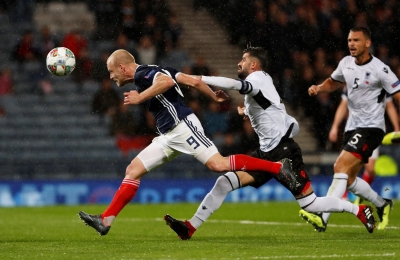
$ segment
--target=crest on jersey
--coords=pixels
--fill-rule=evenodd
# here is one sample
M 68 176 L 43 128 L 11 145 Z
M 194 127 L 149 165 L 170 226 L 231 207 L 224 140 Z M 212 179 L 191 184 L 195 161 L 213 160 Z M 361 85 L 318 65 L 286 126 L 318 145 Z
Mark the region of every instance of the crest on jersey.
M 387 74 L 388 74 L 388 70 L 385 66 L 383 69 L 383 71 Z
M 366 72 L 365 79 L 369 79 L 371 74 L 370 72 Z

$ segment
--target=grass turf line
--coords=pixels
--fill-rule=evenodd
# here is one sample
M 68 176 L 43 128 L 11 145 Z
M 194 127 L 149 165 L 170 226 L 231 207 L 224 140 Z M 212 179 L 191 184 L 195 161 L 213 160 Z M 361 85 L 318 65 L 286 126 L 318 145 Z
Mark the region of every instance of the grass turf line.
M 332 214 L 326 233 L 317 233 L 298 216 L 299 206 L 294 202 L 242 203 L 236 204 L 226 203 L 201 227 L 189 241 L 180 241 L 176 235 L 161 219 L 167 213 L 180 219 L 190 218 L 197 209 L 198 204 L 165 204 L 149 205 L 131 204 L 122 211 L 115 221 L 108 235 L 101 237 L 91 228 L 85 226 L 78 218 L 77 214 L 79 210 L 94 214 L 100 213 L 105 209 L 106 205 L 96 206 L 90 205 L 29 208 L 0 208 L 2 219 L 0 238 L 0 259 L 177 259 L 339 259 L 400 259 L 400 212 L 396 210 L 397 201 L 391 214 L 389 228 L 383 231 L 376 230 L 370 235 L 356 217 L 347 213 L 338 213 Z

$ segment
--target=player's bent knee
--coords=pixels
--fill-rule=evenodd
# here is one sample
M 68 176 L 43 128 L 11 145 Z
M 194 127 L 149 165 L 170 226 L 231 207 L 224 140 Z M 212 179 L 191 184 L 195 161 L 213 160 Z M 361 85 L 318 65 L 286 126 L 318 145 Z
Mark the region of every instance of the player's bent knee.
M 334 165 L 334 172 L 337 173 L 347 172 L 348 171 L 348 167 L 345 166 L 342 162 L 338 161 L 336 161 Z
M 143 164 L 137 156 L 127 167 L 125 176 L 131 179 L 139 179 L 147 172 Z
M 340 172 L 339 167 L 340 169 L 340 163 L 339 163 L 336 161 L 333 166 L 334 166 L 334 172 Z
M 217 167 L 218 166 L 213 163 L 208 163 L 207 162 L 206 167 L 212 171 L 216 172 Z
M 208 159 L 208 160 L 205 164 L 206 167 L 211 170 L 215 172 L 225 172 L 230 170 L 229 163 L 229 158 L 221 156 L 219 153 L 217 153 Z
M 206 167 L 212 171 L 217 172 L 223 172 L 224 170 L 223 168 L 218 162 L 212 161 L 209 160 L 206 164 Z

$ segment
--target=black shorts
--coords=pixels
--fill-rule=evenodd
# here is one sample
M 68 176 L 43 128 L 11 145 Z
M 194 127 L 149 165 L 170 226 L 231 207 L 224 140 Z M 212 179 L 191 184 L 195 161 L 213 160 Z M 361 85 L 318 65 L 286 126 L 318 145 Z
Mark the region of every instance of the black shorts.
M 275 162 L 275 161 L 279 161 L 285 158 L 289 158 L 292 162 L 292 166 L 294 171 L 298 173 L 297 180 L 301 185 L 294 190 L 290 190 L 291 193 L 296 196 L 299 195 L 305 186 L 310 180 L 305 171 L 305 166 L 303 161 L 301 149 L 297 143 L 293 139 L 289 138 L 283 140 L 272 150 L 268 152 L 264 152 L 258 149 L 251 154 L 251 156 L 258 158 Z M 248 172 L 256 181 L 250 185 L 254 187 L 258 188 L 269 181 L 271 178 L 275 178 L 273 174 L 269 174 L 265 172 Z
M 345 132 L 342 144 L 342 149 L 351 153 L 356 157 L 363 161 L 364 163 L 368 163 L 369 158 L 373 152 L 381 143 L 385 134 L 383 130 L 379 128 L 358 128 L 355 130 Z

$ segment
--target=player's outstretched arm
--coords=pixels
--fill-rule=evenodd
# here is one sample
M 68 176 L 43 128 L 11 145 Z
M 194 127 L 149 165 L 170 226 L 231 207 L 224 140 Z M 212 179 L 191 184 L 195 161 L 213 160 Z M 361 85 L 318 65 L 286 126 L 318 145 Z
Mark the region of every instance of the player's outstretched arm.
M 321 84 L 317 85 L 313 85 L 308 89 L 308 93 L 310 96 L 314 96 L 318 94 L 320 92 L 332 92 L 338 89 L 343 86 L 343 83 L 336 81 L 335 82 L 332 78 L 328 78 Z
M 331 129 L 329 133 L 329 140 L 334 143 L 335 142 L 337 141 L 338 133 L 338 132 L 340 125 L 347 116 L 348 113 L 347 100 L 343 99 L 342 98 L 341 102 L 338 107 L 335 114 L 334 121 L 333 121 Z
M 148 88 L 144 91 L 140 93 L 136 91 L 125 92 L 124 95 L 124 104 L 127 105 L 136 105 L 141 103 L 151 98 L 163 93 L 175 85 L 175 83 L 173 79 L 172 78 L 161 73 L 159 73 L 156 77 L 153 83 L 153 85 Z
M 211 99 L 217 102 L 221 102 L 226 101 L 229 97 L 226 93 L 220 90 L 214 92 L 207 84 L 200 80 L 200 76 L 188 75 L 183 73 L 179 73 L 176 78 L 178 83 L 178 84 L 182 84 L 195 88 L 202 93 L 207 96 Z
M 207 84 L 210 85 L 224 89 L 231 90 L 235 90 L 240 91 L 242 88 L 242 82 L 238 80 L 233 79 L 224 77 L 206 76 L 201 76 L 201 80 Z

